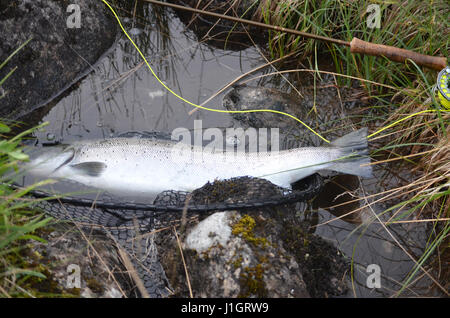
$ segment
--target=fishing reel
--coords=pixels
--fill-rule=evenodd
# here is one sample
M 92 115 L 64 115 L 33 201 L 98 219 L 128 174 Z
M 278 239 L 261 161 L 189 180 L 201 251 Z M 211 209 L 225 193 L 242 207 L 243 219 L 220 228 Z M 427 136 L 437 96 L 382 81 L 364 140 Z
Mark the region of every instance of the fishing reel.
M 436 88 L 438 92 L 438 96 L 442 106 L 447 110 L 450 110 L 450 67 L 448 66 L 439 72 L 437 79 Z

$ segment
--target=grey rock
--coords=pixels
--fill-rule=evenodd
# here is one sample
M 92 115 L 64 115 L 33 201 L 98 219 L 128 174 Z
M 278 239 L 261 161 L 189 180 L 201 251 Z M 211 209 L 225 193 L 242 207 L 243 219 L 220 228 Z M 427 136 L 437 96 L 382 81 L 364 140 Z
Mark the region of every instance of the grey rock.
M 6 92 L 0 103 L 0 117 L 5 118 L 16 119 L 53 99 L 93 69 L 92 66 L 115 42 L 117 31 L 115 22 L 101 1 L 90 1 L 76 0 L 66 1 L 44 0 L 20 0 L 16 1 L 1 1 L 0 6 L 0 62 L 2 62 L 22 44 L 32 37 L 32 40 L 9 61 L 0 71 L 0 79 L 17 66 L 15 71 L 1 87 Z M 66 12 L 69 4 L 79 5 L 81 16 L 81 28 L 67 28 L 67 20 L 73 12 Z
M 161 262 L 176 297 L 189 297 L 192 291 L 193 297 L 323 297 L 344 294 L 347 290 L 345 276 L 349 266 L 333 245 L 308 232 L 309 225 L 299 220 L 293 205 L 282 205 L 276 207 L 239 211 L 218 212 L 203 219 L 199 217 L 197 220 L 186 224 L 185 231 L 178 229 L 176 237 L 173 230 L 159 232 L 157 242 Z M 229 197 L 229 201 L 250 199 L 248 194 L 236 192 Z M 222 184 L 221 191 L 227 193 Z M 259 182 L 254 179 L 246 182 Z M 274 186 L 273 191 L 279 190 Z

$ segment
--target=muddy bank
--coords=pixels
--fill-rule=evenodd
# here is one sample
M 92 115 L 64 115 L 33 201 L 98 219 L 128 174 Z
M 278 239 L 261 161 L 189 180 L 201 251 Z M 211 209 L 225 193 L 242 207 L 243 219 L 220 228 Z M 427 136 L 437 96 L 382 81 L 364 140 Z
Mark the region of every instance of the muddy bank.
M 0 107 L 0 118 L 16 119 L 53 99 L 92 69 L 92 65 L 114 44 L 117 32 L 116 23 L 105 8 L 104 4 L 98 1 L 85 1 L 77 0 L 65 1 L 39 0 L 33 1 L 21 0 L 12 2 L 1 2 L 0 7 L 0 61 L 3 61 L 22 44 L 31 39 L 29 43 L 10 60 L 0 71 L 0 79 L 16 67 L 15 71 L 2 86 L 1 92 L 3 96 Z M 75 11 L 66 12 L 70 4 L 78 5 L 80 14 L 80 27 L 70 27 L 74 17 Z

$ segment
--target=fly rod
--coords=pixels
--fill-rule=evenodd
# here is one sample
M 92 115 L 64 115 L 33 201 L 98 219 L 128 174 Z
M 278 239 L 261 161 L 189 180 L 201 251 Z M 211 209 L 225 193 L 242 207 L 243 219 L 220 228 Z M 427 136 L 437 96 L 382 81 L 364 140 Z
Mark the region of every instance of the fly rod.
M 350 53 L 357 53 L 375 56 L 383 56 L 395 62 L 405 63 L 409 59 L 413 61 L 418 65 L 437 70 L 441 70 L 447 66 L 447 57 L 438 57 L 421 54 L 412 51 L 391 46 L 367 42 L 354 37 L 351 42 L 341 40 L 300 31 L 250 20 L 239 18 L 198 9 L 160 1 L 152 0 L 143 0 L 153 4 L 191 12 L 203 15 L 208 15 L 217 18 L 245 24 L 253 26 L 296 35 L 303 37 L 350 47 Z

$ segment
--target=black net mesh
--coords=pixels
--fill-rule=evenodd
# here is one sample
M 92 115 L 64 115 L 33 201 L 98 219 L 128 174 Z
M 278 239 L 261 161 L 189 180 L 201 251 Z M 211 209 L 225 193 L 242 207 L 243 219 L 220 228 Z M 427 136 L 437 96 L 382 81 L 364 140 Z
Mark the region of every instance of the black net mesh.
M 165 191 L 159 194 L 152 204 L 124 202 L 109 194 L 103 194 L 101 200 L 97 200 L 74 197 L 61 197 L 48 200 L 49 193 L 41 191 L 31 191 L 30 194 L 41 200 L 36 201 L 35 206 L 51 216 L 61 220 L 71 221 L 90 228 L 94 227 L 103 231 L 128 253 L 129 257 L 147 292 L 152 297 L 166 297 L 169 293 L 170 287 L 163 268 L 158 260 L 157 251 L 152 233 L 157 229 L 173 226 L 180 222 L 183 210 L 190 219 L 216 211 L 251 209 L 297 202 L 308 200 L 318 193 L 322 185 L 322 178 L 318 175 L 313 175 L 296 184 L 296 190 L 287 190 L 274 185 L 267 180 L 249 177 L 242 177 L 208 183 L 191 193 L 175 191 Z

